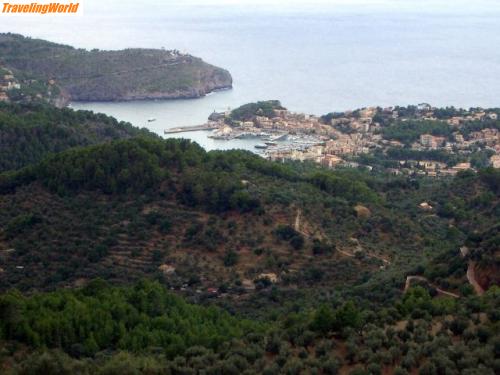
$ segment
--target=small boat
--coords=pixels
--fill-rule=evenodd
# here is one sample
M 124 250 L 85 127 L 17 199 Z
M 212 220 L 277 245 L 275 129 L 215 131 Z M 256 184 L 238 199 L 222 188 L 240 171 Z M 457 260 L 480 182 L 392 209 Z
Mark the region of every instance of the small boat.
M 275 142 L 266 142 L 264 143 L 268 146 L 277 146 L 277 143 Z
M 156 118 L 150 118 L 146 121 L 151 122 L 157 121 L 156 120 Z
M 269 140 L 274 141 L 278 141 L 285 140 L 287 138 L 288 134 L 289 133 L 284 133 L 282 134 L 275 135 L 269 138 L 271 139 Z
M 250 139 L 258 137 L 259 136 L 255 134 L 250 132 L 243 132 L 234 137 L 240 139 Z
M 268 146 L 265 144 L 258 144 L 254 146 L 256 149 L 266 149 Z
M 230 140 L 234 138 L 232 135 L 226 134 L 214 134 L 212 135 L 208 135 L 208 139 L 209 138 L 217 140 Z

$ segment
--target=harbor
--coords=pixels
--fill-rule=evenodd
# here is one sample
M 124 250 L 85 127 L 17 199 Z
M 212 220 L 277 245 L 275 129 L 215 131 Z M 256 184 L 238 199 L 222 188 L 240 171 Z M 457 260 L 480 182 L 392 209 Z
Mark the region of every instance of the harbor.
M 235 121 L 230 118 L 230 112 L 220 113 L 213 112 L 206 123 L 201 125 L 177 127 L 163 130 L 165 135 L 179 134 L 191 132 L 211 131 L 204 137 L 218 143 L 223 142 L 229 145 L 235 142 L 247 142 L 249 146 L 245 148 L 267 158 L 272 158 L 276 155 L 281 155 L 292 152 L 302 152 L 313 146 L 324 144 L 326 138 L 316 130 L 317 118 L 300 114 L 291 113 L 285 110 L 279 110 L 271 117 L 257 116 L 251 121 Z

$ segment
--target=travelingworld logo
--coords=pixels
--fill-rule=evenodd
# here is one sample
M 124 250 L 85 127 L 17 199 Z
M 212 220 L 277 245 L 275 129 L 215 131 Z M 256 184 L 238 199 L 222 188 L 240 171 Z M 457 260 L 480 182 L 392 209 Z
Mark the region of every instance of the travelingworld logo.
M 42 2 L 23 2 L 12 1 L 10 2 L 4 2 L 2 6 L 2 14 L 11 14 L 15 15 L 28 14 L 38 14 L 42 15 L 51 14 L 75 14 L 80 13 L 81 7 L 79 2 Z

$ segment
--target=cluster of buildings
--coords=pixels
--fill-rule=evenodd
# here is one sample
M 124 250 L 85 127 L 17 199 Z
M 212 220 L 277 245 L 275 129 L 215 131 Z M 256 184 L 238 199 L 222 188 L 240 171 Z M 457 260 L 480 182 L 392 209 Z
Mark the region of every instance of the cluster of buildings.
M 458 172 L 472 169 L 471 163 L 467 162 L 462 162 L 450 167 L 445 163 L 437 161 L 427 160 L 418 161 L 412 160 L 406 161 L 399 161 L 399 168 L 389 168 L 387 171 L 395 175 L 406 174 L 406 175 L 413 174 L 432 177 L 445 176 L 455 176 Z
M 413 151 L 441 150 L 449 153 L 462 155 L 465 161 L 473 151 L 491 150 L 490 164 L 496 168 L 500 168 L 500 133 L 496 124 L 498 117 L 496 112 L 479 109 L 466 111 L 450 111 L 450 116 L 435 115 L 436 109 L 427 104 L 421 104 L 412 109 L 396 107 L 378 108 L 372 107 L 354 111 L 349 111 L 322 118 L 310 115 L 293 113 L 283 109 L 274 110 L 273 116 L 256 115 L 251 121 L 237 122 L 230 126 L 226 124 L 227 113 L 214 120 L 212 124 L 218 129 L 215 136 L 230 138 L 240 137 L 248 135 L 288 135 L 289 142 L 267 142 L 265 156 L 272 160 L 282 161 L 287 160 L 310 161 L 332 168 L 338 166 L 356 167 L 360 164 L 352 161 L 358 156 L 378 150 L 384 153 L 391 148 L 409 148 Z M 452 136 L 448 137 L 425 134 L 421 134 L 416 142 L 408 146 L 397 140 L 384 138 L 383 128 L 397 121 L 404 122 L 410 120 L 440 121 L 452 128 Z M 393 168 L 386 168 L 392 174 L 412 174 L 432 176 L 445 176 L 454 175 L 463 170 L 472 169 L 471 163 L 467 161 L 453 165 L 448 165 L 442 162 L 431 160 L 398 160 Z M 465 125 L 471 122 L 478 122 L 482 124 L 477 131 L 464 131 Z
M 311 115 L 293 113 L 287 110 L 275 109 L 272 117 L 267 117 L 263 115 L 256 115 L 252 120 L 246 121 L 232 121 L 231 125 L 226 124 L 226 120 L 231 112 L 221 113 L 213 113 L 209 118 L 208 125 L 212 128 L 217 128 L 212 137 L 215 138 L 228 139 L 246 137 L 244 136 L 281 135 L 285 134 L 296 135 L 327 135 L 329 127 L 322 123 L 317 116 Z
M 451 152 L 459 152 L 462 150 L 469 150 L 472 148 L 482 148 L 489 149 L 495 153 L 500 153 L 500 133 L 498 129 L 494 128 L 486 128 L 478 131 L 471 132 L 465 136 L 459 131 L 453 132 L 453 137 L 450 139 L 440 136 L 434 136 L 430 134 L 424 134 L 420 135 L 419 141 L 412 144 L 412 149 L 417 150 L 443 150 Z
M 222 139 L 243 138 L 247 136 L 262 136 L 263 140 L 272 141 L 267 143 L 265 155 L 272 160 L 288 160 L 311 161 L 331 167 L 347 163 L 341 156 L 346 155 L 357 155 L 370 152 L 382 138 L 380 134 L 375 134 L 375 130 L 379 129 L 380 125 L 373 122 L 373 117 L 377 111 L 373 109 L 362 110 L 360 117 L 354 120 L 348 116 L 334 119 L 331 124 L 326 124 L 318 116 L 294 113 L 283 109 L 276 109 L 271 117 L 257 115 L 251 121 L 235 122 L 230 126 L 226 124 L 225 120 L 229 114 L 213 116 L 211 125 L 218 129 L 211 137 Z M 349 133 L 341 131 L 336 127 L 348 125 L 353 129 Z M 276 144 L 272 140 L 283 139 L 287 135 L 287 141 Z
M 274 117 L 270 118 L 263 116 L 256 116 L 254 122 L 250 122 L 257 128 L 264 130 L 273 130 L 286 131 L 291 134 L 298 134 L 302 133 L 306 134 L 317 133 L 321 134 L 324 130 L 323 125 L 317 116 L 311 115 L 292 113 L 287 110 L 274 110 Z M 249 125 L 246 121 L 242 126 Z
M 413 150 L 414 149 L 418 149 L 422 148 L 427 149 L 432 149 L 434 150 L 446 146 L 446 137 L 436 136 L 434 136 L 430 134 L 421 134 L 420 137 L 419 144 L 416 144 L 412 145 Z
M 479 131 L 470 133 L 468 139 L 465 143 L 471 145 L 476 145 L 478 144 L 490 149 L 496 153 L 500 153 L 500 131 L 497 129 L 487 128 Z
M 377 113 L 377 108 L 367 108 L 362 110 L 354 112 L 346 112 L 340 116 L 331 119 L 330 124 L 326 124 L 311 116 L 315 121 L 314 131 L 323 138 L 321 142 L 303 149 L 291 148 L 272 148 L 268 150 L 267 155 L 271 160 L 289 160 L 312 161 L 331 168 L 341 165 L 351 167 L 355 167 L 360 164 L 347 160 L 349 156 L 356 156 L 368 153 L 380 146 L 383 139 L 380 133 L 380 124 L 374 121 L 374 118 Z
M 5 69 L 0 67 L 0 102 L 9 102 L 8 91 L 15 89 L 20 89 L 20 84 L 16 81 L 14 76 L 11 71 Z
M 453 116 L 447 120 L 447 123 L 452 126 L 459 126 L 465 123 L 475 121 L 482 121 L 486 119 L 497 120 L 499 116 L 493 112 L 487 113 L 486 111 L 478 110 L 478 111 L 470 113 L 466 115 L 458 116 Z

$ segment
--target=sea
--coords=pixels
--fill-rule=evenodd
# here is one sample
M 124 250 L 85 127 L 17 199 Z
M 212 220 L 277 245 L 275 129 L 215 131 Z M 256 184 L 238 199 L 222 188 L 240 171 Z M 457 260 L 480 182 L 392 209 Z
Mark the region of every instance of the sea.
M 72 103 L 70 107 L 105 113 L 138 126 L 147 128 L 163 136 L 164 130 L 174 127 L 203 124 L 212 111 L 224 111 L 252 101 L 278 99 L 289 110 L 317 115 L 369 106 L 389 106 L 428 103 L 437 106 L 480 107 L 500 107 L 500 1 L 478 0 L 471 2 L 460 0 L 379 0 L 339 0 L 311 2 L 278 0 L 260 1 L 171 1 L 85 0 L 81 15 L 41 16 L 11 16 L 0 14 L 0 32 L 13 32 L 89 49 L 118 49 L 136 47 L 176 49 L 202 58 L 206 61 L 229 70 L 234 80 L 234 89 L 214 93 L 200 99 L 114 103 Z M 208 150 L 238 148 L 253 150 L 258 140 L 216 140 L 206 137 L 210 132 L 200 131 L 168 135 L 193 139 Z

